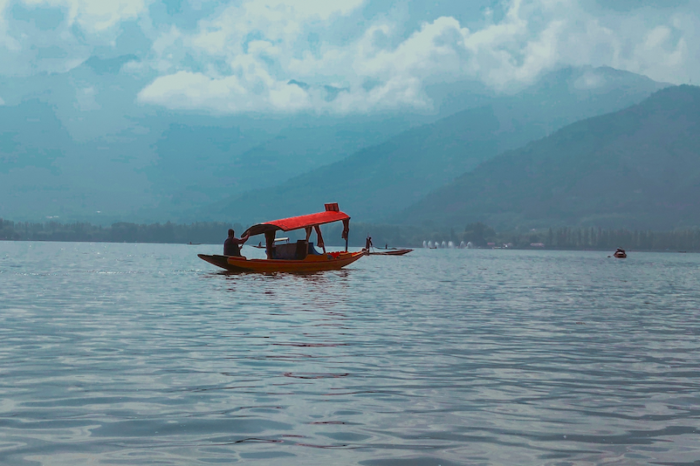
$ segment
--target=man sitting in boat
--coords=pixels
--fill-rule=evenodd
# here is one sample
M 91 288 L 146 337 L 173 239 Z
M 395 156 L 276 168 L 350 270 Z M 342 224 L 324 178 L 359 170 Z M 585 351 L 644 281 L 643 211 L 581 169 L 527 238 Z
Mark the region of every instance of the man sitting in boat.
M 228 237 L 224 243 L 224 255 L 227 256 L 241 257 L 239 245 L 243 245 L 249 238 L 249 236 L 245 235 L 239 239 L 235 237 L 235 233 L 233 229 L 228 229 Z

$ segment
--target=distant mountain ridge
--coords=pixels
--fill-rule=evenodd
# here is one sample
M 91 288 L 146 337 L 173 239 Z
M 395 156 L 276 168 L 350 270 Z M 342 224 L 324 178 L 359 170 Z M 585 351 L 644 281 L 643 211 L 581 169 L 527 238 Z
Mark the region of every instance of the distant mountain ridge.
M 376 144 L 410 127 L 434 120 L 435 116 L 426 114 L 357 116 L 342 115 L 329 118 L 313 114 L 287 115 L 212 115 L 193 112 L 175 112 L 143 106 L 134 102 L 135 94 L 148 83 L 142 75 L 119 71 L 136 57 L 126 55 L 108 59 L 93 57 L 67 73 L 37 75 L 25 78 L 0 76 L 0 93 L 4 101 L 0 109 L 0 217 L 33 221 L 58 218 L 62 221 L 87 221 L 103 225 L 118 221 L 197 221 L 199 213 L 198 206 L 205 206 L 231 195 L 278 184 L 287 179 L 351 154 L 364 147 Z
M 397 215 L 393 220 L 411 224 L 425 224 L 463 226 L 477 220 L 502 229 L 554 226 L 558 225 L 669 230 L 675 228 L 700 226 L 700 87 L 684 85 L 660 90 L 639 104 L 620 111 L 584 120 L 565 127 L 550 136 L 490 160 Z
M 325 201 L 338 201 L 341 207 L 364 221 L 382 221 L 417 202 L 434 190 L 450 182 L 458 176 L 473 169 L 482 162 L 506 150 L 514 149 L 548 134 L 577 120 L 618 110 L 638 102 L 665 86 L 642 76 L 607 68 L 564 68 L 546 76 L 540 82 L 518 94 L 494 99 L 491 104 L 459 112 L 433 123 L 408 130 L 381 144 L 366 148 L 342 160 L 316 169 L 291 179 L 275 187 L 252 191 L 215 204 L 203 212 L 207 218 L 250 222 L 314 211 Z
M 349 124 L 344 128 L 337 128 L 331 125 L 323 127 L 303 127 L 283 130 L 275 136 L 242 152 L 238 148 L 244 139 L 243 132 L 236 128 L 172 124 L 153 146 L 157 155 L 156 162 L 144 170 L 156 191 L 163 194 L 160 202 L 152 215 L 168 213 L 168 218 L 198 220 L 197 215 L 200 206 L 209 204 L 234 193 L 239 194 L 258 188 L 268 188 L 326 163 L 337 161 L 367 145 L 371 145 L 385 138 L 391 124 L 387 121 L 382 129 L 371 128 L 364 124 Z M 395 124 L 399 129 L 403 128 L 400 122 Z
M 443 185 L 487 157 L 545 135 L 573 120 L 610 111 L 641 100 L 662 84 L 634 74 L 588 68 L 563 70 L 550 76 L 518 96 L 495 98 L 489 88 L 471 83 L 435 84 L 427 91 L 436 105 L 437 113 L 395 113 L 363 115 L 206 115 L 188 112 L 169 112 L 136 105 L 133 97 L 148 81 L 149 77 L 120 71 L 136 58 L 132 54 L 110 58 L 93 57 L 68 73 L 20 78 L 0 77 L 5 104 L 0 106 L 0 216 L 17 220 L 57 219 L 108 224 L 117 221 L 163 222 L 168 220 L 184 222 L 212 219 L 264 219 L 317 209 L 321 199 L 335 198 L 356 216 L 382 219 L 418 200 L 433 189 Z M 353 157 L 332 169 L 315 173 L 300 192 L 285 191 L 266 199 L 292 177 Z M 436 126 L 418 127 L 463 108 L 472 108 L 460 117 L 449 117 Z M 238 197 L 255 189 L 262 189 L 245 203 L 237 202 Z M 388 139 L 413 127 L 403 138 Z M 261 208 L 260 199 L 273 207 L 268 210 Z M 308 186 L 319 186 L 319 191 L 309 194 Z

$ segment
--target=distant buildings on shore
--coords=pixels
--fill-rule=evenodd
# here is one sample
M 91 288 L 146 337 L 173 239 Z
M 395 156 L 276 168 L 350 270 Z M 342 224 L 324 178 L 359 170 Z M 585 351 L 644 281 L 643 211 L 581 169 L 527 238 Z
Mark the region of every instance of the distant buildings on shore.
M 482 248 L 475 245 L 471 242 L 467 242 L 461 241 L 459 245 L 455 245 L 454 241 L 438 241 L 424 240 L 422 243 L 423 248 L 432 249 L 478 249 Z M 499 244 L 492 242 L 487 242 L 485 248 L 490 249 L 506 249 L 513 248 L 513 243 L 507 243 Z M 536 246 L 544 247 L 544 244 L 540 243 L 534 243 L 530 245 L 534 247 Z

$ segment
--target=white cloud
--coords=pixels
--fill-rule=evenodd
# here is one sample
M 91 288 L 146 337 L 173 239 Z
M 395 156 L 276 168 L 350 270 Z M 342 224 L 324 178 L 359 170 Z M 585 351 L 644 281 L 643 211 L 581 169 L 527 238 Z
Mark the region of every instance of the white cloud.
M 301 110 L 310 108 L 310 100 L 308 94 L 297 86 L 274 80 L 263 69 L 254 70 L 243 77 L 231 76 L 212 78 L 200 73 L 182 71 L 159 78 L 140 92 L 139 99 L 144 102 L 158 103 L 170 108 L 187 109 L 204 109 L 217 113 L 234 113 L 264 111 L 285 112 Z M 254 92 L 258 83 L 259 92 Z
M 696 66 L 694 71 L 698 71 L 698 59 L 700 55 L 700 34 L 698 30 L 700 23 L 696 17 L 694 22 L 677 20 L 675 29 L 665 25 L 657 27 L 646 33 L 642 40 L 635 46 L 631 56 L 619 58 L 619 66 L 647 75 L 657 80 L 675 82 L 687 82 L 695 74 L 687 68 L 691 62 Z M 682 32 L 681 37 L 674 40 L 674 29 Z
M 249 34 L 254 32 L 263 34 L 267 40 L 274 42 L 282 42 L 290 46 L 304 30 L 305 25 L 327 21 L 333 17 L 346 15 L 362 5 L 364 0 L 307 0 L 303 1 L 285 0 L 254 0 L 227 7 L 213 19 L 201 21 L 199 32 L 187 40 L 187 45 L 212 55 L 229 56 L 233 53 L 243 53 Z
M 70 27 L 76 23 L 84 30 L 90 33 L 102 32 L 125 20 L 137 18 L 146 8 L 146 0 L 22 0 L 27 5 L 37 7 L 45 6 L 66 8 L 68 12 L 67 22 Z
M 472 32 L 452 17 L 441 17 L 421 25 L 419 29 L 393 47 L 386 46 L 395 41 L 397 26 L 386 21 L 368 25 L 363 34 L 351 42 L 339 45 L 322 42 L 315 52 L 299 43 L 309 23 L 352 12 L 352 7 L 334 8 L 334 3 L 320 11 L 309 5 L 301 7 L 290 2 L 267 0 L 229 8 L 212 20 L 202 21 L 197 32 L 179 37 L 177 47 L 186 50 L 202 62 L 211 64 L 194 74 L 182 72 L 177 61 L 170 62 L 168 68 L 176 71 L 156 79 L 139 94 L 139 101 L 171 108 L 201 109 L 226 113 L 253 111 L 291 112 L 301 110 L 344 113 L 404 108 L 429 108 L 431 103 L 423 90 L 427 84 L 458 80 L 480 80 L 499 91 L 527 85 L 549 70 L 565 65 L 609 66 L 645 74 L 659 80 L 677 82 L 680 74 L 698 54 L 698 39 L 691 45 L 686 37 L 694 37 L 700 25 L 696 16 L 677 17 L 647 9 L 636 15 L 611 12 L 599 18 L 575 0 L 511 0 L 502 20 L 494 24 L 491 10 L 486 11 L 483 26 Z M 333 100 L 318 89 L 324 84 L 333 83 L 342 89 Z M 305 89 L 288 82 L 291 78 L 313 84 Z M 166 52 L 159 46 L 153 49 L 161 61 Z M 246 42 L 252 32 L 261 37 Z M 166 32 L 162 40 L 166 42 L 171 32 Z
M 86 87 L 77 89 L 76 98 L 76 108 L 83 112 L 95 110 L 98 110 L 102 107 L 97 103 L 96 98 L 97 92 L 95 88 L 91 86 Z
M 203 109 L 215 112 L 228 113 L 255 111 L 290 112 L 313 109 L 319 103 L 325 102 L 325 92 L 321 89 L 303 89 L 297 85 L 288 83 L 291 79 L 285 70 L 286 64 L 294 54 L 300 37 L 308 26 L 321 24 L 333 18 L 349 14 L 362 4 L 364 0 L 314 0 L 303 2 L 284 0 L 260 0 L 227 7 L 213 18 L 201 21 L 196 32 L 187 35 L 174 28 L 167 29 L 155 40 L 153 48 L 153 62 L 159 71 L 168 70 L 169 74 L 158 78 L 140 92 L 138 98 L 140 102 L 181 109 Z M 180 62 L 183 58 L 183 50 L 203 63 L 204 71 L 180 70 Z
M 150 18 L 149 0 L 13 0 L 31 8 L 54 7 L 66 12 L 64 22 L 52 31 L 37 30 L 30 22 L 17 22 L 8 17 L 9 0 L 0 0 L 0 74 L 60 73 L 75 67 L 98 49 L 115 48 L 122 22 L 135 20 L 152 43 L 148 58 L 124 66 L 123 70 L 142 77 L 156 76 L 138 95 L 138 102 L 173 109 L 203 110 L 218 113 L 263 112 L 294 112 L 347 113 L 406 109 L 430 109 L 432 104 L 425 92 L 427 86 L 458 80 L 478 80 L 497 90 L 513 90 L 529 84 L 548 71 L 564 65 L 610 66 L 647 75 L 654 79 L 678 83 L 700 77 L 700 1 L 677 8 L 638 8 L 631 11 L 610 10 L 591 0 L 503 0 L 501 15 L 486 8 L 482 18 L 470 18 L 469 28 L 452 16 L 425 17 L 423 24 L 406 26 L 405 17 L 382 11 L 367 19 L 369 0 L 239 0 L 225 4 L 206 0 L 190 0 L 189 15 L 199 19 L 184 23 L 168 17 Z M 88 98 L 78 90 L 77 98 Z M 55 47 L 60 53 L 45 52 Z
M 191 74 L 186 81 L 180 69 L 168 75 L 158 78 L 139 94 L 139 102 L 165 106 L 169 108 L 204 109 L 228 114 L 249 110 L 286 112 L 304 110 L 320 112 L 342 113 L 405 108 L 429 108 L 431 103 L 423 90 L 427 83 L 465 79 L 481 79 L 498 89 L 533 80 L 543 71 L 556 65 L 559 57 L 557 44 L 567 25 L 561 20 L 547 22 L 540 30 L 529 28 L 527 17 L 534 7 L 527 10 L 516 0 L 511 5 L 504 20 L 497 24 L 490 24 L 478 31 L 471 32 L 452 17 L 440 17 L 425 24 L 394 47 L 388 47 L 397 28 L 387 22 L 370 25 L 358 39 L 342 45 L 322 44 L 317 52 L 299 48 L 297 42 L 309 20 L 318 20 L 307 10 L 299 12 L 285 3 L 282 7 L 246 3 L 239 7 L 228 9 L 211 21 L 203 21 L 195 33 L 181 38 L 176 47 L 184 47 L 200 59 L 217 61 L 226 65 L 212 68 L 212 72 L 200 71 L 196 80 L 197 92 L 191 92 Z M 343 89 L 332 100 L 318 88 L 329 82 Z M 307 90 L 288 83 L 291 78 L 313 84 Z M 550 10 L 557 9 L 561 1 L 538 2 Z M 261 38 L 246 42 L 251 33 L 257 33 Z M 159 58 L 169 53 L 160 48 L 155 51 Z M 337 10 L 337 15 L 350 12 Z M 285 95 L 291 98 L 272 98 Z
M 0 0 L 0 75 L 23 76 L 39 73 L 62 73 L 68 71 L 82 63 L 99 47 L 114 47 L 116 38 L 120 32 L 119 25 L 124 21 L 136 19 L 147 12 L 147 3 L 152 0 L 17 0 L 13 2 L 6 0 Z M 29 16 L 50 8 L 59 18 L 58 23 L 49 26 L 39 27 L 34 19 L 16 19 L 10 6 L 14 4 L 28 10 Z

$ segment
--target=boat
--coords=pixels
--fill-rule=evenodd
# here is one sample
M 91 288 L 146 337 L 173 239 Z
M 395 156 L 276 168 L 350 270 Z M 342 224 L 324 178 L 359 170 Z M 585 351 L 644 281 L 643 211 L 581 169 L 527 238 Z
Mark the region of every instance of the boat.
M 616 258 L 626 258 L 627 256 L 626 252 L 622 249 L 618 248 L 614 254 L 612 255 Z
M 399 256 L 404 255 L 414 250 L 412 249 L 399 249 L 393 248 L 390 250 L 385 250 L 377 252 L 378 251 L 372 252 L 370 252 L 369 255 L 380 255 L 395 256 Z
M 288 243 L 290 238 L 286 237 L 280 237 L 282 238 L 277 238 L 274 240 L 276 245 L 279 243 Z M 260 241 L 258 245 L 253 245 L 252 247 L 259 249 L 266 249 L 266 246 L 261 244 L 263 243 L 261 242 Z
M 358 260 L 369 253 L 366 249 L 356 252 L 348 252 L 348 246 L 349 224 L 350 216 L 340 211 L 337 203 L 327 203 L 323 212 L 271 221 L 253 225 L 244 232 L 242 236 L 254 236 L 264 234 L 267 259 L 251 259 L 241 256 L 209 255 L 199 253 L 198 257 L 207 262 L 231 272 L 254 272 L 263 273 L 286 272 L 314 272 L 340 269 Z M 345 251 L 327 252 L 320 229 L 321 225 L 340 221 L 343 223 L 342 237 L 345 241 Z M 274 240 L 277 231 L 290 231 L 304 229 L 306 233 L 306 238 L 292 243 L 280 244 Z M 318 251 L 313 243 L 308 241 L 313 230 L 317 233 L 317 246 L 321 248 L 322 252 Z

